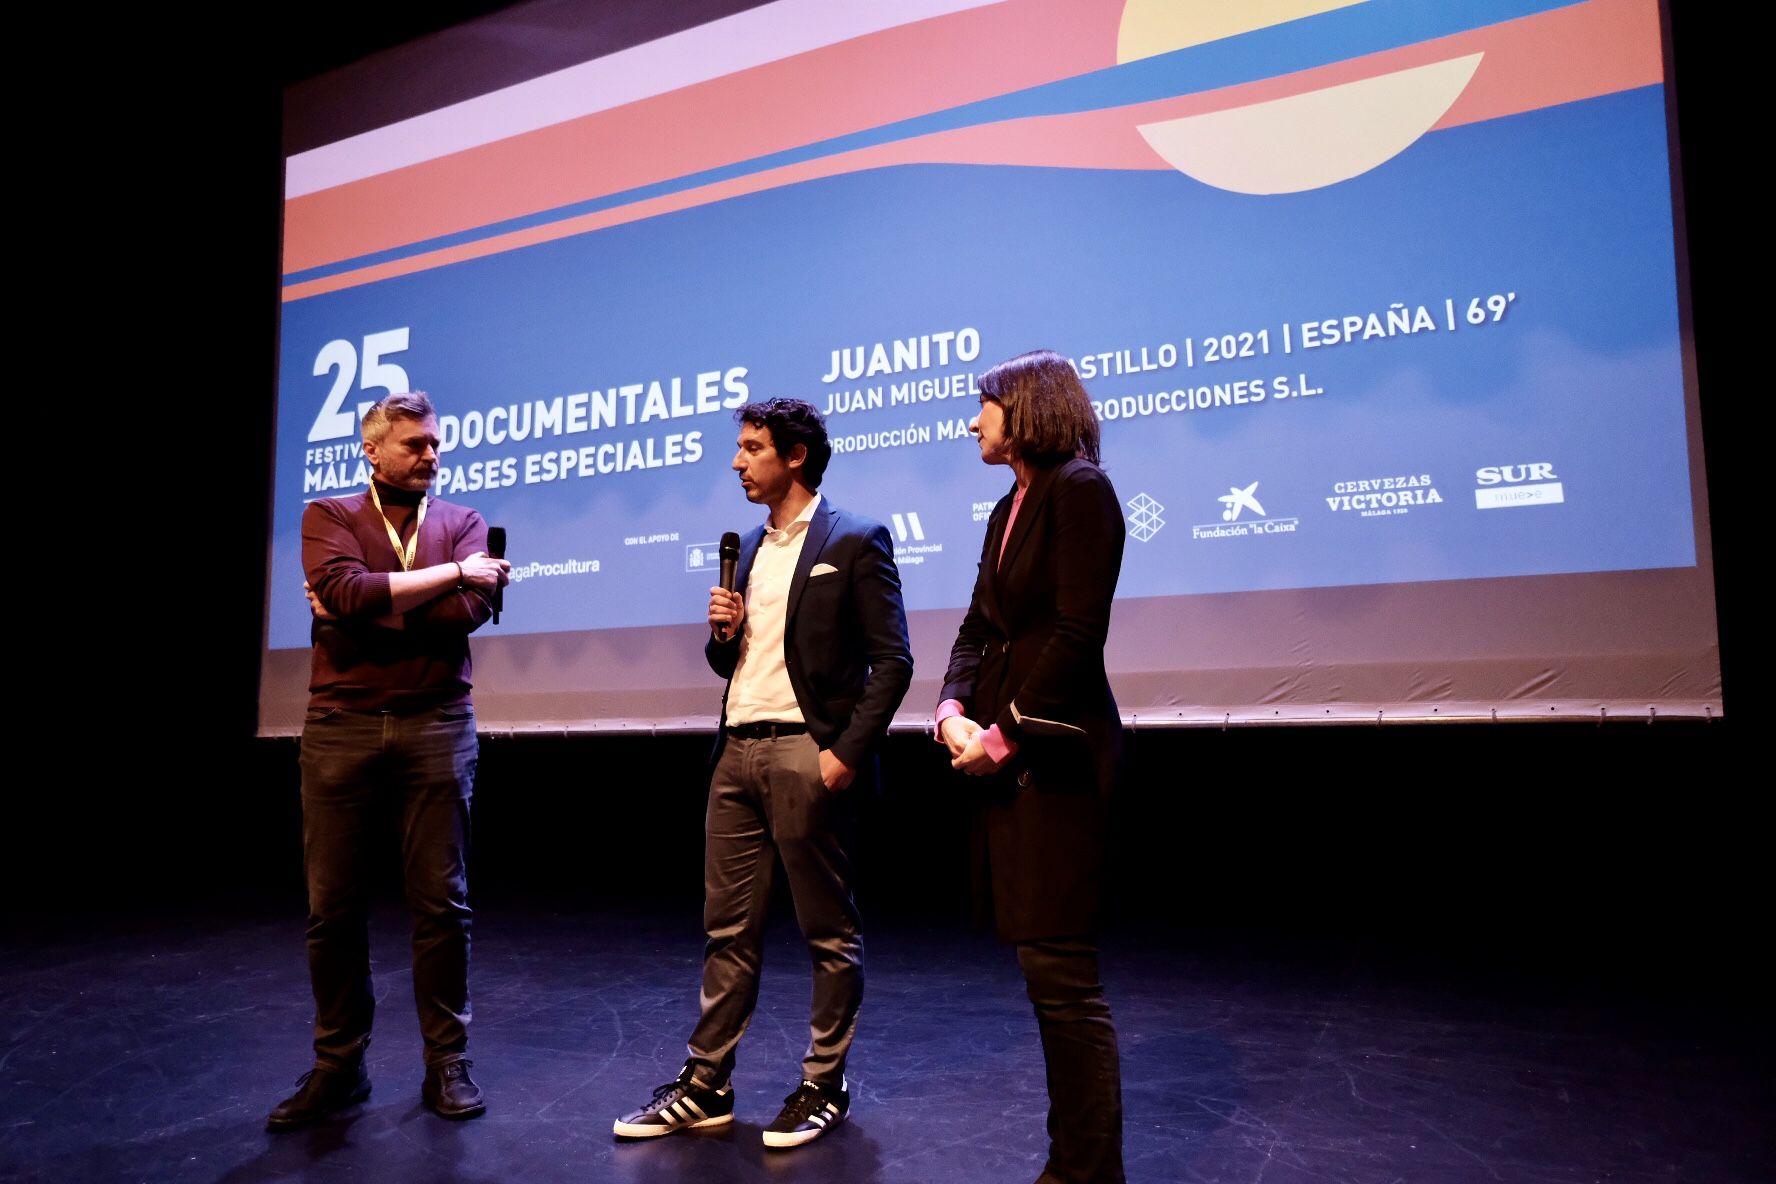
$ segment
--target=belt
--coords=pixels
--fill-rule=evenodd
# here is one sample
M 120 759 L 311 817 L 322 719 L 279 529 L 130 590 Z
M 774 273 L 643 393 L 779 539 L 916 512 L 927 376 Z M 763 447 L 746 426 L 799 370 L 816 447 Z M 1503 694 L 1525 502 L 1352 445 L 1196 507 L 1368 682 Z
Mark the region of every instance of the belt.
M 728 735 L 741 739 L 773 739 L 807 734 L 808 730 L 806 723 L 774 721 L 757 722 L 728 726 L 724 729 Z

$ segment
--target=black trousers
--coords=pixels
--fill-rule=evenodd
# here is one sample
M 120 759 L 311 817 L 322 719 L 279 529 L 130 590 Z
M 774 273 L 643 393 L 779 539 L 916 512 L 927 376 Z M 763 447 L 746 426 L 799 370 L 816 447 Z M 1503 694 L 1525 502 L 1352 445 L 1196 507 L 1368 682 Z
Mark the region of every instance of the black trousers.
M 1124 1181 L 1119 1053 L 1114 1025 L 1099 977 L 1096 942 L 1088 937 L 1019 942 L 1015 948 L 1038 1023 L 1045 1061 L 1050 1107 L 1047 1124 L 1050 1141 L 1049 1159 L 1037 1184 L 1120 1184 Z
M 688 1044 L 689 1062 L 698 1081 L 709 1087 L 725 1083 L 734 1067 L 735 1051 L 756 1006 L 762 961 L 763 932 L 776 861 L 781 856 L 799 926 L 808 946 L 814 972 L 809 1041 L 802 1068 L 803 1078 L 822 1085 L 841 1085 L 864 988 L 862 921 L 851 890 L 850 848 L 856 833 L 856 788 L 829 792 L 820 781 L 817 744 L 806 734 L 757 739 L 727 738 L 711 780 L 706 821 L 704 922 L 707 935 L 699 1020 Z
M 392 807 L 398 816 L 406 902 L 412 917 L 412 973 L 427 1066 L 461 1058 L 471 1014 L 467 985 L 471 915 L 467 900 L 466 858 L 478 744 L 472 708 L 430 710 L 402 715 L 329 709 L 308 712 L 301 747 L 304 852 L 309 901 L 308 960 L 316 1007 L 314 1037 L 317 1065 L 354 1065 L 368 1043 L 374 1011 L 367 926 L 379 819 Z

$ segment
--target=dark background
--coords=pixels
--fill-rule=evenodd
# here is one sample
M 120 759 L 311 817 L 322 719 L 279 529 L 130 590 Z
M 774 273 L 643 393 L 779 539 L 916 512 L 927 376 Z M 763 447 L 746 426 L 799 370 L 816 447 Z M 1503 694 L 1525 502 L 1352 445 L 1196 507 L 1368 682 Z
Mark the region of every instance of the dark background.
M 275 369 L 283 86 L 499 5 L 480 3 L 354 5 L 331 0 L 288 10 L 281 30 L 214 34 L 163 23 L 48 48 L 88 117 L 37 115 L 29 169 L 45 229 L 22 232 L 48 264 L 25 272 L 36 315 L 23 337 L 42 356 L 42 488 L 19 548 L 13 653 L 24 675 L 8 797 L 18 805 L 0 828 L 0 940 L 52 942 L 147 915 L 287 910 L 296 954 L 302 905 L 295 741 L 254 738 Z M 1752 245 L 1738 165 L 1762 154 L 1744 148 L 1746 54 L 1718 6 L 1693 6 L 1673 16 L 1682 185 L 1709 476 L 1728 720 L 1711 722 L 1262 728 L 1133 734 L 1116 851 L 1117 929 L 1492 988 L 1587 994 L 1755 1014 L 1770 900 L 1765 799 L 1751 738 L 1763 725 L 1742 588 L 1766 531 L 1764 512 L 1735 482 L 1742 458 L 1757 463 L 1749 411 L 1767 392 L 1742 342 L 1762 337 L 1756 278 L 1740 289 Z M 696 926 L 706 736 L 488 739 L 477 792 L 474 885 L 479 903 L 605 911 L 678 901 Z M 966 791 L 923 737 L 893 736 L 884 751 L 885 794 L 872 804 L 861 895 L 871 915 L 945 923 L 966 917 Z M 690 24 L 747 4 L 706 0 L 656 18 Z M 653 30 L 605 29 L 620 42 Z M 390 85 L 425 88 L 394 68 Z

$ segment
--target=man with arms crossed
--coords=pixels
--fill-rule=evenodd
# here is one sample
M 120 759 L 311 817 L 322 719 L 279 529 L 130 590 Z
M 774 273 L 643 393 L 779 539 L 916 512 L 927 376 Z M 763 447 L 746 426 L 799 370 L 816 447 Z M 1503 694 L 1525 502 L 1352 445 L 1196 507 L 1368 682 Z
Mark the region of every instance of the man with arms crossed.
M 820 413 L 803 401 L 778 399 L 739 408 L 739 450 L 732 463 L 748 500 L 768 509 L 767 523 L 746 534 L 737 571 L 740 593 L 711 588 L 706 656 L 716 673 L 728 678 L 706 817 L 706 944 L 700 1014 L 683 1071 L 639 1109 L 615 1121 L 615 1135 L 639 1138 L 731 1122 L 735 1109 L 729 1074 L 758 995 L 764 923 L 775 859 L 780 855 L 815 970 L 810 1039 L 799 1084 L 762 1136 L 766 1147 L 783 1148 L 810 1142 L 844 1119 L 850 1104 L 844 1072 L 863 988 L 862 944 L 850 866 L 861 782 L 873 779 L 874 753 L 911 681 L 912 663 L 900 587 L 889 534 L 882 525 L 836 508 L 816 493 L 832 452 Z
M 471 913 L 467 903 L 466 855 L 478 743 L 471 697 L 468 635 L 490 617 L 492 593 L 507 581 L 508 563 L 486 555 L 487 527 L 476 511 L 427 496 L 437 470 L 438 422 L 426 394 L 389 395 L 363 414 L 363 452 L 373 472 L 372 486 L 362 494 L 318 500 L 307 507 L 302 521 L 303 561 L 313 618 L 311 692 L 301 743 L 304 856 L 309 899 L 308 958 L 315 1002 L 314 1067 L 267 1117 L 270 1130 L 299 1128 L 367 1098 L 371 1088 L 364 1063 L 373 1014 L 367 927 L 376 818 L 391 806 L 399 821 L 406 898 L 413 919 L 412 954 L 414 989 L 425 1047 L 424 1103 L 444 1118 L 471 1118 L 486 1108 L 464 1057 L 470 1013 L 467 980 Z

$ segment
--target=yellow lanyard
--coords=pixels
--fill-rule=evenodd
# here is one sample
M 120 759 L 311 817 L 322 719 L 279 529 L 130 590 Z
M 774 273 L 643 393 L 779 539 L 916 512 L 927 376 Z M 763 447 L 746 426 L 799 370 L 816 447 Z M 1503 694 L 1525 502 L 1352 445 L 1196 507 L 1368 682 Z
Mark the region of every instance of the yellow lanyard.
M 370 494 L 385 527 L 403 571 L 411 571 L 416 555 L 417 544 L 425 518 L 427 499 L 423 494 L 417 509 L 417 519 L 412 536 L 403 547 L 398 532 L 387 518 L 373 478 L 370 485 Z

